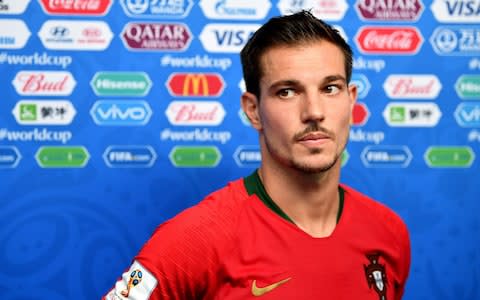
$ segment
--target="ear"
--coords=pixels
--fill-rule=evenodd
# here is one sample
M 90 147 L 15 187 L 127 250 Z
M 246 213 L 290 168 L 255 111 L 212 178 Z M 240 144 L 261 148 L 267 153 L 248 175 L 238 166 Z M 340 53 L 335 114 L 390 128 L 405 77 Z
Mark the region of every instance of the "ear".
M 244 92 L 241 97 L 241 104 L 243 111 L 253 127 L 258 130 L 262 129 L 261 128 L 261 123 L 259 111 L 259 103 L 257 97 L 253 94 L 249 92 Z
M 348 89 L 350 99 L 352 107 L 355 103 L 357 99 L 358 95 L 358 89 L 356 84 L 349 84 Z
M 348 92 L 350 100 L 350 124 L 353 124 L 353 112 L 354 106 L 357 100 L 358 94 L 358 90 L 356 85 L 354 84 L 349 84 L 348 88 Z

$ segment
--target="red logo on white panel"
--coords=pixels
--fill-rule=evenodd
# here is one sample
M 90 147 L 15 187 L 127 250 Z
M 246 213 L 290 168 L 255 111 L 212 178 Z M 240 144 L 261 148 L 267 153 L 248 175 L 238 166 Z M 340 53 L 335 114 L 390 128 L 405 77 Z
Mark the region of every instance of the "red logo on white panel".
M 108 24 L 102 21 L 90 21 L 68 20 L 47 20 L 42 26 L 38 34 L 43 44 L 47 49 L 66 50 L 95 50 L 99 51 L 104 50 L 108 47 L 113 37 L 113 35 Z
M 47 14 L 58 15 L 85 15 L 92 16 L 105 15 L 111 6 L 113 0 L 39 0 L 42 7 Z
M 388 76 L 383 85 L 385 91 L 389 98 L 396 99 L 433 99 L 437 97 L 442 87 L 441 83 L 435 74 L 393 74 Z
M 194 126 L 215 126 L 221 124 L 226 114 L 221 102 L 211 101 L 172 101 L 166 111 L 167 117 L 171 124 L 175 125 Z
M 384 54 L 388 55 L 395 54 L 393 55 L 405 54 L 409 55 L 414 54 L 419 50 L 423 41 L 423 37 L 416 27 L 406 26 L 387 27 L 375 26 L 365 26 L 360 29 L 355 37 L 355 40 L 360 51 L 367 54 Z
M 19 71 L 12 82 L 18 94 L 23 95 L 34 95 L 57 96 L 66 96 L 71 94 L 76 84 L 76 81 L 70 72 L 62 71 Z

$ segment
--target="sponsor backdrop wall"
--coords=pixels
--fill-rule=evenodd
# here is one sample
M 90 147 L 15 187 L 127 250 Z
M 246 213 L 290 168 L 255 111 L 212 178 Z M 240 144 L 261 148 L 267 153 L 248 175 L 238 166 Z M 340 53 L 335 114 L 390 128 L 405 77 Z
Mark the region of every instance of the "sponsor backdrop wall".
M 97 299 L 109 289 L 157 225 L 199 200 L 228 181 L 250 174 L 259 164 L 260 157 L 256 133 L 240 111 L 239 96 L 244 88 L 238 54 L 252 32 L 269 17 L 307 8 L 337 27 L 355 50 L 353 82 L 359 86 L 360 96 L 354 111 L 349 144 L 343 156 L 342 181 L 387 204 L 403 217 L 412 234 L 412 268 L 405 299 L 480 299 L 480 222 L 479 218 L 480 122 L 480 0 L 392 0 L 324 1 L 212 0 L 1 0 L 0 7 L 0 294 L 2 299 Z

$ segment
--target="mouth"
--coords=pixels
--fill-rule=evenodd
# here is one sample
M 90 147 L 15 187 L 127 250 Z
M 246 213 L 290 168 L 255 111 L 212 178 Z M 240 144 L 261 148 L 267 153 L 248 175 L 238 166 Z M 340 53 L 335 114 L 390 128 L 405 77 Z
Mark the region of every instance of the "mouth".
M 313 147 L 319 146 L 331 140 L 331 137 L 327 134 L 323 132 L 309 132 L 298 137 L 297 141 L 301 144 L 302 144 L 306 146 L 315 146 Z
M 330 138 L 327 134 L 320 132 L 310 132 L 308 133 L 303 135 L 298 138 L 299 141 L 311 141 L 328 139 Z

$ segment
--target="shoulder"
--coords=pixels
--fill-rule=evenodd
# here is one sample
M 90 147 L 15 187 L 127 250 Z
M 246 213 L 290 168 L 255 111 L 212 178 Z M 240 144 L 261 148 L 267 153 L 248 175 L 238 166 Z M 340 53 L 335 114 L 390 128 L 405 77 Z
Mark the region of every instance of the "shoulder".
M 158 226 L 151 238 L 146 244 L 143 250 L 150 249 L 157 252 L 159 248 L 164 249 L 173 249 L 178 250 L 182 245 L 188 248 L 194 245 L 196 249 L 201 249 L 213 251 L 213 248 L 219 249 L 229 241 L 235 233 L 238 216 L 240 214 L 248 196 L 243 185 L 243 179 L 230 182 L 224 187 L 211 193 L 197 204 L 185 210 Z
M 135 257 L 135 262 L 140 264 L 151 273 L 157 283 L 154 294 L 162 297 L 153 299 L 198 299 L 192 295 L 203 295 L 209 289 L 215 286 L 221 257 L 235 244 L 231 242 L 235 237 L 238 216 L 242 211 L 242 207 L 248 198 L 248 195 L 243 187 L 243 180 L 239 179 L 212 193 L 197 204 L 185 210 L 157 227 L 153 234 Z
M 408 243 L 408 229 L 405 223 L 397 213 L 386 205 L 348 186 L 342 184 L 341 186 L 345 192 L 345 205 L 351 208 L 352 212 L 354 218 L 366 226 L 371 228 L 374 231 L 381 231 L 394 239 L 398 243 Z

